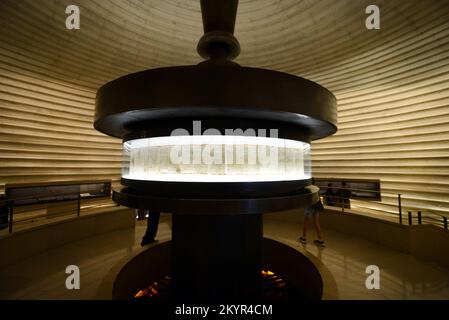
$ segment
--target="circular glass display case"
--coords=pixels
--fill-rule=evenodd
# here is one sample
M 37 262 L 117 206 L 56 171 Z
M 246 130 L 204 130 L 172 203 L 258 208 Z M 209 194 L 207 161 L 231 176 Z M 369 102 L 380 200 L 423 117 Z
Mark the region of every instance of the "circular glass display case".
M 135 139 L 123 142 L 123 149 L 124 161 L 122 168 L 122 183 L 130 187 L 142 187 L 151 188 L 157 194 L 164 190 L 164 185 L 181 196 L 201 196 L 210 195 L 233 196 L 282 192 L 286 193 L 286 188 L 292 190 L 305 186 L 311 177 L 310 144 L 305 142 L 285 139 L 250 136 L 239 136 L 203 135 L 201 136 L 171 136 Z M 272 188 L 275 183 L 277 188 Z
M 263 231 L 262 214 L 309 206 L 318 201 L 318 188 L 311 186 L 310 141 L 326 137 L 336 132 L 337 116 L 336 99 L 330 91 L 309 80 L 277 71 L 243 67 L 232 61 L 239 53 L 239 45 L 233 34 L 238 0 L 201 0 L 201 7 L 205 34 L 198 45 L 198 53 L 209 59 L 196 65 L 159 68 L 127 75 L 106 84 L 97 91 L 94 128 L 109 135 L 123 139 L 124 162 L 121 182 L 125 187 L 112 193 L 114 201 L 126 207 L 172 213 L 173 229 L 172 272 L 175 297 L 204 298 L 258 297 L 262 294 Z M 258 135 L 228 134 L 227 131 L 244 132 L 257 131 Z M 229 265 L 233 265 L 237 273 L 227 273 Z M 205 130 L 199 130 L 198 121 L 202 121 Z M 258 134 L 270 129 L 270 135 Z M 186 130 L 193 124 L 192 132 Z
M 123 142 L 123 151 L 124 159 L 122 177 L 129 180 L 186 182 L 250 182 L 273 181 L 306 180 L 311 178 L 310 157 L 310 143 L 285 139 L 242 136 L 169 136 L 163 137 L 136 139 Z

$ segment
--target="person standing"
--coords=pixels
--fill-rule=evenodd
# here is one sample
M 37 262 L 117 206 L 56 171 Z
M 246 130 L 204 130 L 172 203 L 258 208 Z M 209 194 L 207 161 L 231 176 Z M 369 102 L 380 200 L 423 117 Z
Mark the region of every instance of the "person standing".
M 340 189 L 338 193 L 341 206 L 342 207 L 346 208 L 350 208 L 350 199 L 352 195 L 351 189 L 344 180 L 341 184 L 342 186 Z
M 299 239 L 301 243 L 306 244 L 307 240 L 306 236 L 309 222 L 310 218 L 313 218 L 313 222 L 315 227 L 318 238 L 314 242 L 317 246 L 324 247 L 326 243 L 322 240 L 322 236 L 321 229 L 319 219 L 319 211 L 325 209 L 320 199 L 318 202 L 308 207 L 306 207 L 304 212 L 303 231 L 302 235 Z
M 155 237 L 157 233 L 159 222 L 160 216 L 160 212 L 156 211 L 149 211 L 149 213 L 147 221 L 147 228 L 145 233 L 141 242 L 141 246 L 144 246 L 153 242 L 155 242 Z

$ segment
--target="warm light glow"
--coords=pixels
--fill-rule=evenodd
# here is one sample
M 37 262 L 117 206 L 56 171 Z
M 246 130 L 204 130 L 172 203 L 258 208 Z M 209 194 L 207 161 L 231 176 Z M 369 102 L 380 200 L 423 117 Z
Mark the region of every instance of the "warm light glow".
M 231 136 L 212 135 L 208 136 L 173 136 L 137 139 L 124 142 L 124 161 L 122 177 L 127 179 L 149 181 L 194 182 L 251 182 L 274 181 L 305 180 L 311 178 L 310 161 L 310 144 L 298 141 L 268 137 L 246 136 Z

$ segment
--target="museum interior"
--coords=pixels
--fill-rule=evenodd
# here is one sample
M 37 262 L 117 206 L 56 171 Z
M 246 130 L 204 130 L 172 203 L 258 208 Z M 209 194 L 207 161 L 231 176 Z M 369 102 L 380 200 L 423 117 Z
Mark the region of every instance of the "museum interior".
M 449 1 L 443 0 L 77 0 L 1 0 L 0 5 L 0 300 L 134 300 L 165 301 L 189 299 L 255 299 L 259 301 L 327 300 L 449 300 Z

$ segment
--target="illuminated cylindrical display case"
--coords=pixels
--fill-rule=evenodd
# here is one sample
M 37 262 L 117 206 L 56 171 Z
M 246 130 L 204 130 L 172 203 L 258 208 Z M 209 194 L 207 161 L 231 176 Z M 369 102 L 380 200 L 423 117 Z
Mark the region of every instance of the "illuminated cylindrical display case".
M 98 130 L 123 139 L 124 157 L 122 184 L 136 190 L 154 195 L 167 195 L 191 198 L 244 197 L 262 197 L 295 193 L 311 183 L 310 142 L 336 132 L 336 99 L 328 90 L 309 80 L 274 71 L 230 65 L 222 65 L 212 62 L 204 65 L 154 69 L 125 76 L 106 84 L 98 91 L 95 126 Z
M 314 140 L 326 137 L 336 132 L 337 114 L 335 97 L 331 92 L 314 82 L 292 75 L 275 71 L 241 66 L 231 60 L 238 56 L 241 47 L 233 35 L 238 0 L 201 0 L 204 34 L 197 47 L 199 54 L 207 60 L 196 65 L 152 69 L 124 76 L 106 84 L 98 90 L 96 100 L 95 129 L 123 140 L 123 165 L 121 182 L 124 187 L 113 192 L 113 199 L 119 204 L 132 208 L 172 213 L 173 262 L 172 267 L 175 295 L 179 297 L 255 297 L 261 295 L 262 237 L 262 214 L 309 206 L 318 201 L 318 188 L 311 185 L 310 143 Z M 229 272 L 229 266 L 233 267 L 234 272 Z
M 221 188 L 220 196 L 241 195 L 250 192 L 268 193 L 275 194 L 282 191 L 282 186 L 296 187 L 305 186 L 311 177 L 310 148 L 309 143 L 287 139 L 247 136 L 197 135 L 199 136 L 173 136 L 146 138 L 128 140 L 123 143 L 123 154 L 122 181 L 125 185 L 132 186 L 138 184 L 153 187 L 155 194 L 160 194 L 160 184 L 164 183 L 182 195 L 194 195 L 201 197 L 206 195 L 217 196 L 215 188 Z M 269 183 L 276 183 L 278 187 L 270 190 L 263 190 Z M 245 183 L 253 184 L 253 188 L 244 187 L 234 188 Z M 233 188 L 224 188 L 232 184 Z
M 172 213 L 172 270 L 175 297 L 255 297 L 262 294 L 260 272 L 263 259 L 262 245 L 263 231 L 262 214 L 309 206 L 318 201 L 318 188 L 311 185 L 311 141 L 328 136 L 336 131 L 336 99 L 328 90 L 308 80 L 274 71 L 244 67 L 219 61 L 209 61 L 202 65 L 154 69 L 122 77 L 103 86 L 97 93 L 95 128 L 112 136 L 122 138 L 123 146 L 122 188 L 113 192 L 113 200 L 119 204 L 132 208 Z M 228 273 L 228 265 L 233 265 L 236 272 Z

